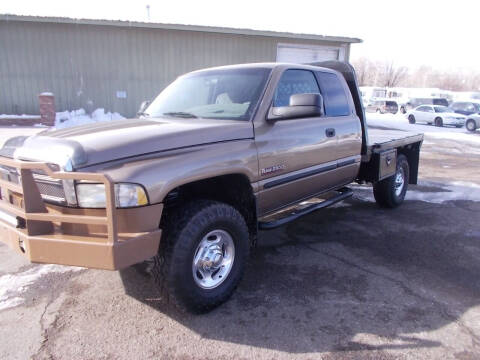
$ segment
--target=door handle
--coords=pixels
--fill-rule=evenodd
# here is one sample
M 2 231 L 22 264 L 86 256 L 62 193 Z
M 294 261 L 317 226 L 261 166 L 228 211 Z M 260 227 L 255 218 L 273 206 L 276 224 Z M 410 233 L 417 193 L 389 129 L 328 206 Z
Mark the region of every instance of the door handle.
M 335 135 L 335 129 L 331 128 L 329 128 L 325 130 L 326 136 L 329 137 L 334 137 Z

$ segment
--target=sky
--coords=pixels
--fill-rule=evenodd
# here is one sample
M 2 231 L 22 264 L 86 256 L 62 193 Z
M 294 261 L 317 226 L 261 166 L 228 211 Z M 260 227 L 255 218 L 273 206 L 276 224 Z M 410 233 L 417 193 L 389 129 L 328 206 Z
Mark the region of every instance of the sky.
M 0 13 L 7 14 L 46 16 L 61 16 L 77 18 L 107 19 L 215 26 L 351 37 L 361 38 L 364 43 L 352 45 L 351 60 L 363 57 L 380 61 L 392 61 L 397 65 L 413 68 L 425 65 L 441 70 L 480 71 L 480 55 L 478 34 L 480 36 L 480 0 L 437 1 L 425 0 L 349 0 L 317 1 L 301 0 L 290 1 L 250 0 L 196 0 L 191 1 L 183 0 L 119 0 L 115 1 L 87 0 L 70 1 L 66 0 L 0 0 Z M 150 5 L 150 18 L 147 17 L 147 5 Z

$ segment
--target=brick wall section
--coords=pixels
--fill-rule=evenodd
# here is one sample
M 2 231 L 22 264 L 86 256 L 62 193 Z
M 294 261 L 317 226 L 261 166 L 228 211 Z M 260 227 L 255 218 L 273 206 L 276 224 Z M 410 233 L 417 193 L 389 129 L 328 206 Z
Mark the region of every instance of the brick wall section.
M 56 114 L 55 110 L 55 106 L 54 95 L 50 93 L 43 93 L 38 96 L 39 102 L 39 108 L 40 116 L 24 117 L 26 116 L 15 118 L 8 115 L 4 117 L 0 116 L 0 126 L 32 126 L 38 124 L 49 126 L 54 126 Z
M 41 124 L 48 126 L 54 126 L 55 122 L 55 115 L 56 117 L 55 108 L 54 95 L 50 93 L 43 93 L 38 96 L 39 100 L 39 105 L 41 120 Z
M 41 121 L 38 117 L 30 118 L 20 118 L 16 119 L 2 118 L 0 116 L 0 126 L 31 126 L 42 123 L 41 122 Z

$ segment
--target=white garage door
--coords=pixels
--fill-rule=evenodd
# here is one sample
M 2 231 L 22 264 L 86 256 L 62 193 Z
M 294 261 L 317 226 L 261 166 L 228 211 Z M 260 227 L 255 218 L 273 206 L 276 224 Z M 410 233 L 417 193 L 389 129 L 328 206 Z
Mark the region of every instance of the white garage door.
M 302 63 L 309 63 L 328 60 L 345 60 L 345 52 L 343 47 L 314 46 L 291 44 L 277 44 L 277 62 Z

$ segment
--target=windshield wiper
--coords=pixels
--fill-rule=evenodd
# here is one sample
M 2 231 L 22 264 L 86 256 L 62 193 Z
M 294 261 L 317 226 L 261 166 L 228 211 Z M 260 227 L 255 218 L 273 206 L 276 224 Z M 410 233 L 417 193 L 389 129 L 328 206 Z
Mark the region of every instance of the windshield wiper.
M 197 116 L 191 113 L 187 112 L 183 112 L 179 111 L 180 112 L 169 112 L 163 113 L 163 115 L 170 116 L 178 117 L 189 118 L 198 118 Z

